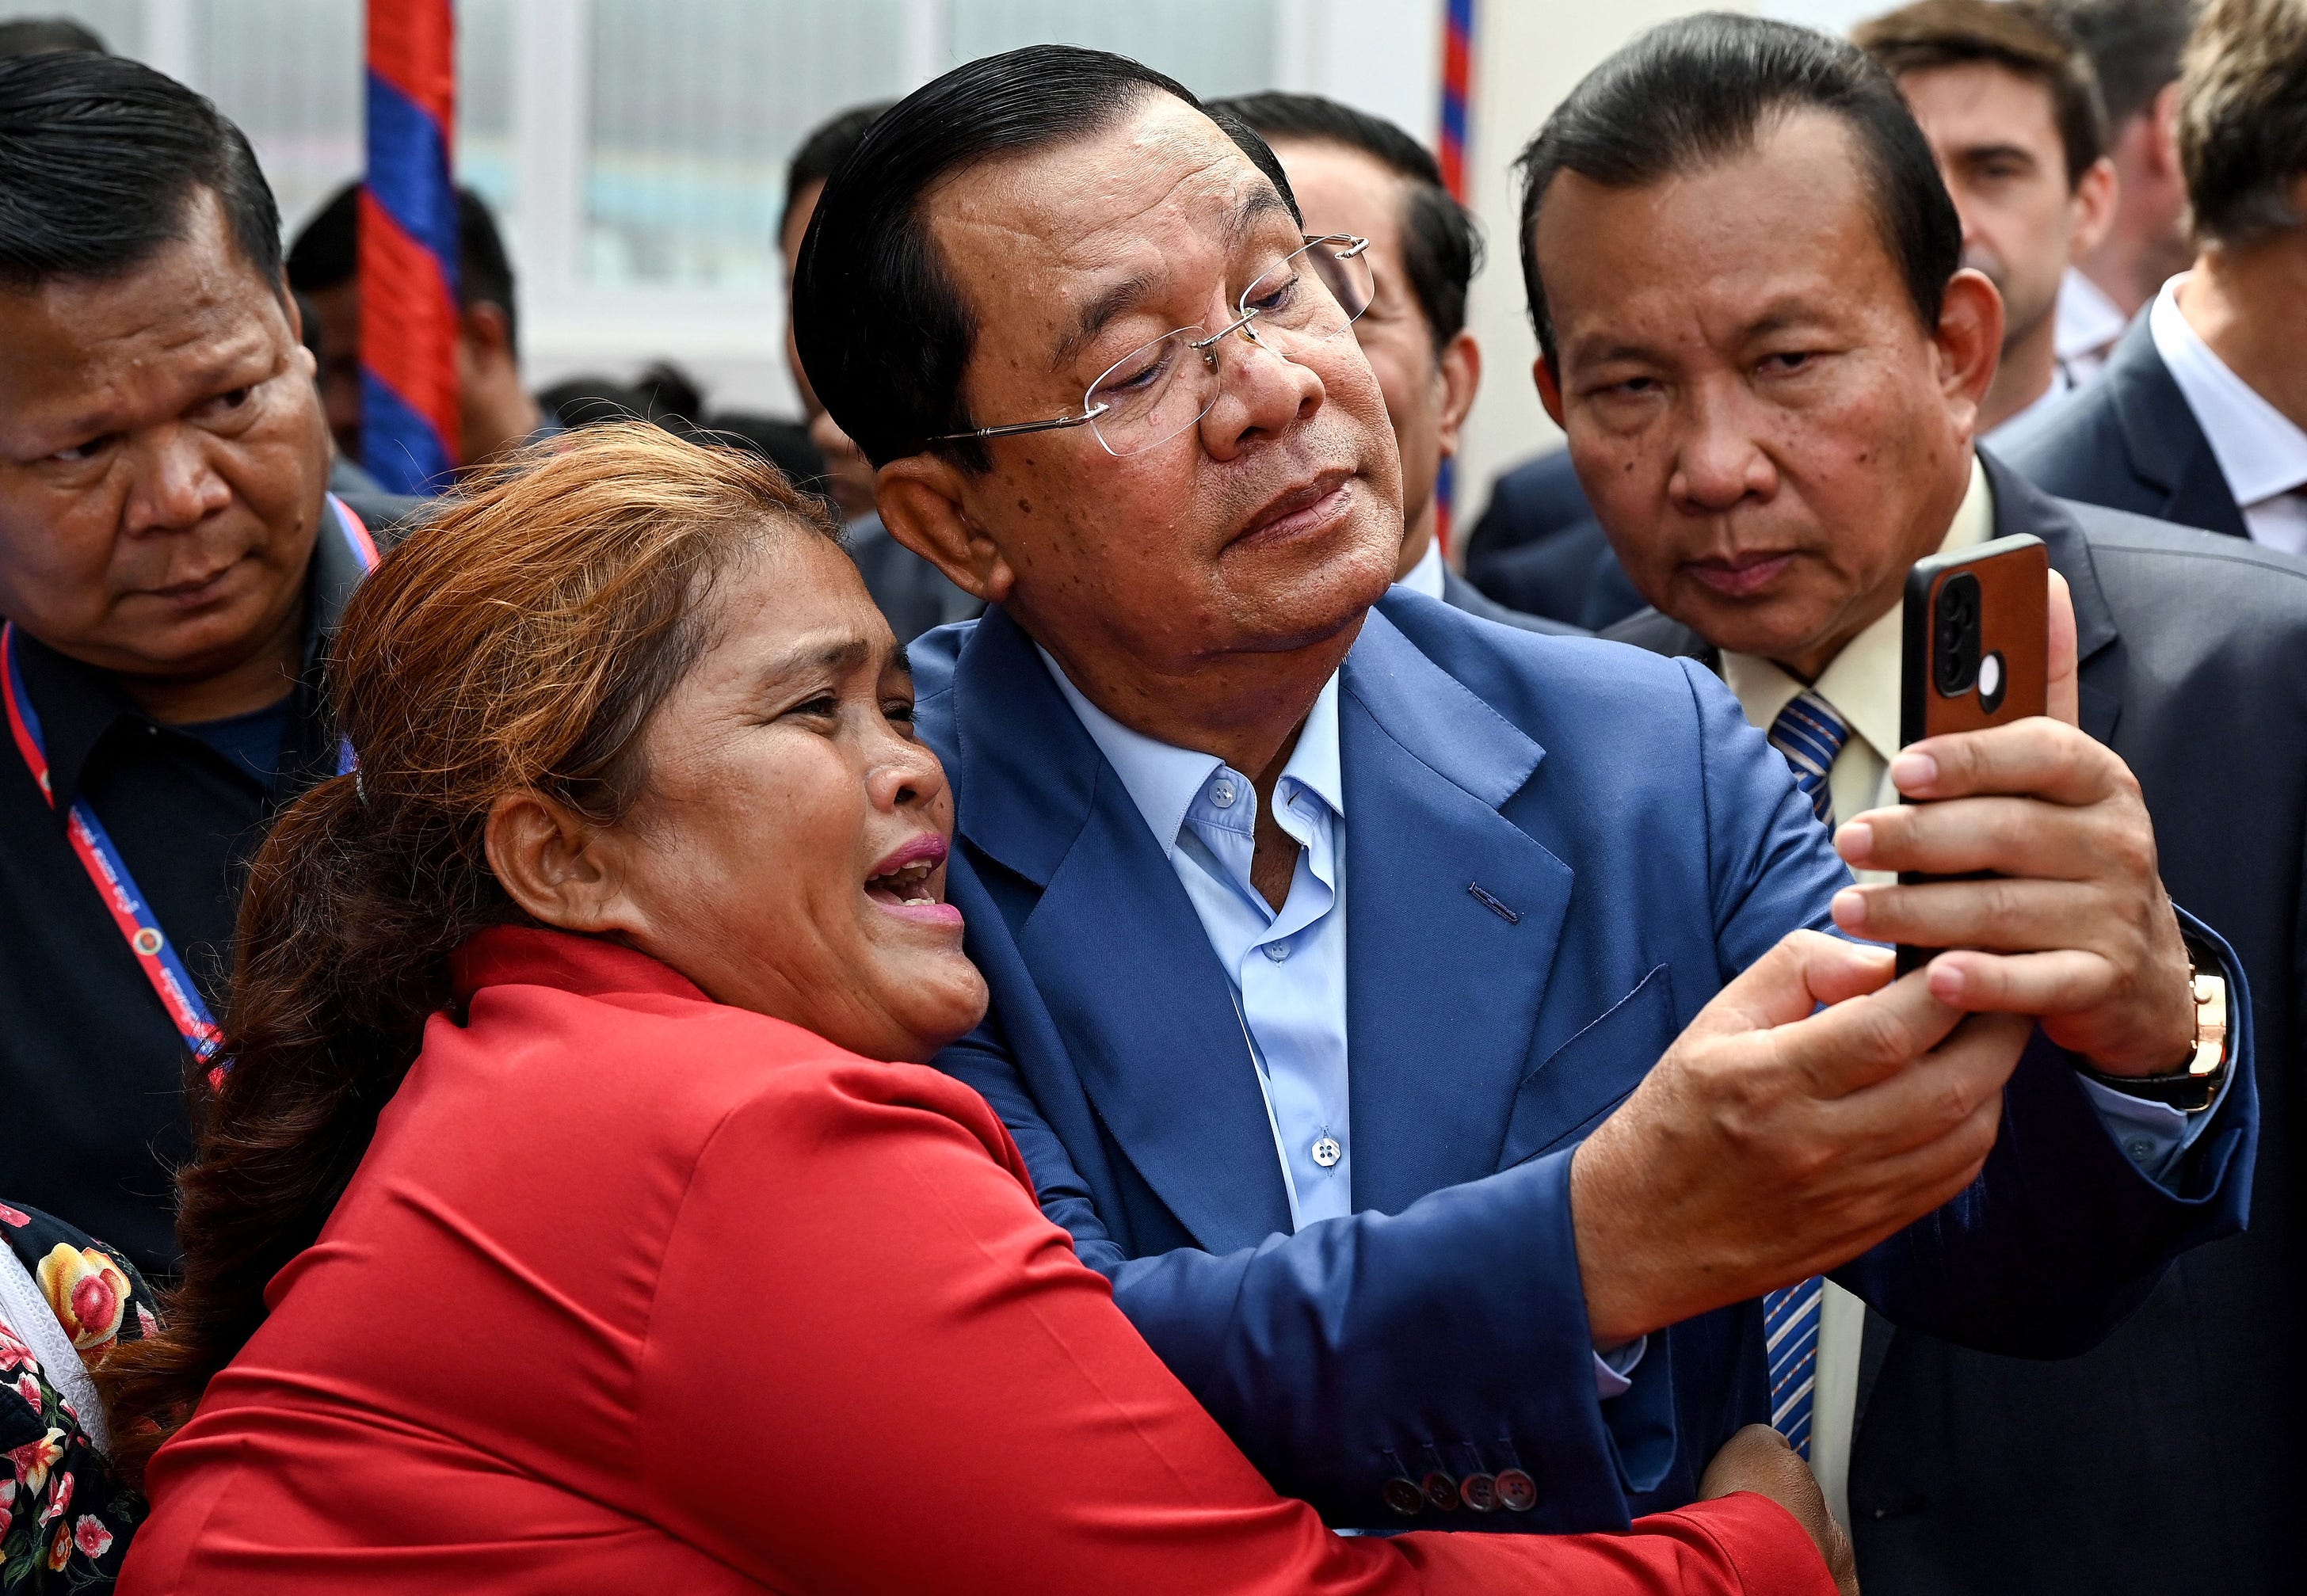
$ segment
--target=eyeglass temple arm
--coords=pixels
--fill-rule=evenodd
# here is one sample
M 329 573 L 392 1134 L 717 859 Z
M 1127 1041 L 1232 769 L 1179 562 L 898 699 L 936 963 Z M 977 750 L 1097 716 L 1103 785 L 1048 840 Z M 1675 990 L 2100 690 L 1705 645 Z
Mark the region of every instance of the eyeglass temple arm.
M 1111 407 L 1102 401 L 1081 415 L 987 427 L 948 434 L 935 435 L 924 441 L 931 442 L 971 439 L 986 439 L 1025 434 L 1047 431 L 1066 429 L 1087 424 L 1107 413 Z

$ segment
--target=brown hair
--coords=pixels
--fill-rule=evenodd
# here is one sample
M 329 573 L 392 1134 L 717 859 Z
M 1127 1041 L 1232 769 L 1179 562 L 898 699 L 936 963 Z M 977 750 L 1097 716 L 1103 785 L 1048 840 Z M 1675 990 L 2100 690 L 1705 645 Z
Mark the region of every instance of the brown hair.
M 2183 56 L 2176 137 L 2191 210 L 2191 227 L 2198 241 L 2235 247 L 2307 222 L 2290 191 L 2307 173 L 2307 0 L 2212 0 L 2201 15 Z
M 165 1300 L 163 1334 L 119 1349 L 101 1370 L 119 1461 L 132 1479 L 262 1321 L 267 1281 L 314 1240 L 368 1147 L 380 1113 L 417 1055 L 426 1018 L 450 1003 L 450 954 L 480 928 L 527 919 L 494 880 L 485 854 L 485 822 L 495 798 L 510 791 L 540 791 L 604 826 L 622 818 L 645 789 L 637 742 L 651 714 L 706 648 L 710 586 L 777 526 L 838 538 L 828 515 L 757 456 L 685 442 L 648 425 L 587 429 L 527 449 L 387 554 L 353 598 L 332 654 L 332 684 L 358 769 L 317 785 L 286 811 L 255 857 L 241 907 L 219 1090 L 193 1089 L 202 1111 L 195 1157 L 179 1176 L 184 1281 Z
M 1894 77 L 1930 69 L 1972 63 L 1994 64 L 2041 85 L 2050 95 L 2054 122 L 2061 137 L 2071 191 L 2103 154 L 2105 142 L 2105 114 L 2092 60 L 2063 22 L 2026 0 L 1917 0 L 1912 4 L 1858 24 L 1851 39 Z

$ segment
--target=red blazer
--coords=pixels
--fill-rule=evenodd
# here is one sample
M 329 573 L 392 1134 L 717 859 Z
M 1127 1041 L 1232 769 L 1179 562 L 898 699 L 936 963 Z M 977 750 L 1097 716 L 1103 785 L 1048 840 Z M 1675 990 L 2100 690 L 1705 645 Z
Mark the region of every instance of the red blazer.
M 322 1236 L 271 1283 L 270 1317 L 150 1466 L 151 1515 L 129 1551 L 121 1592 L 1788 1592 L 1832 1596 L 1824 1567 L 1794 1520 L 1761 1497 L 1743 1496 L 1643 1521 L 1632 1536 L 1410 1535 L 1390 1540 L 1334 1537 L 1306 1505 L 1277 1497 L 1139 1338 L 1035 1203 L 1023 1162 L 992 1111 L 973 1091 L 930 1068 L 864 1060 L 792 1025 L 713 1001 L 663 964 L 612 944 L 545 931 L 495 929 L 456 960 L 466 1024 L 441 1016 Z

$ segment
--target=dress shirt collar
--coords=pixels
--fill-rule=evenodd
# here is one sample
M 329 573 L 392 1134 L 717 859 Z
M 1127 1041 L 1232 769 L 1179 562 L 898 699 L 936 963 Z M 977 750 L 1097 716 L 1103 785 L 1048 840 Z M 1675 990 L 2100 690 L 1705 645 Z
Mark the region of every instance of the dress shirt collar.
M 2063 366 L 2054 365 L 2050 382 L 2043 393 L 1983 434 L 1983 440 L 1995 442 L 2000 449 L 2023 433 L 2025 428 L 2038 423 L 2050 413 L 2057 409 L 2074 390 L 2074 382 Z
M 1438 539 L 1429 539 L 1426 552 L 1410 571 L 1398 579 L 1398 584 L 1437 601 L 1445 601 L 1445 567 L 1443 553 Z
M 2063 274 L 2055 311 L 2054 348 L 2057 359 L 2063 364 L 2081 357 L 2103 356 L 2124 331 L 2128 320 L 2117 304 L 2088 275 L 2071 265 Z
M 1223 762 L 1216 756 L 1167 744 L 1122 725 L 1085 699 L 1049 653 L 1035 643 L 1035 650 L 1061 694 L 1120 779 L 1167 858 L 1173 856 L 1188 807 Z M 1324 687 L 1306 721 L 1277 787 L 1291 783 L 1317 795 L 1341 819 L 1344 816 L 1338 709 L 1339 675 L 1334 672 Z
M 1824 699 L 1852 730 L 1887 761 L 1900 747 L 1903 626 L 1903 606 L 1896 602 L 1841 648 L 1810 688 Z M 1767 731 L 1788 703 L 1805 690 L 1805 684 L 1769 659 L 1725 651 L 1721 660 L 1723 675 L 1753 725 Z M 1983 468 L 1974 455 L 1969 486 L 1939 548 L 1941 553 L 1972 547 L 1993 537 L 1994 499 Z
M 2206 437 L 2237 506 L 2244 510 L 2307 485 L 2307 433 L 2237 375 L 2186 322 L 2177 296 L 2192 274 L 2183 274 L 2169 280 L 2159 292 L 2149 313 L 2149 330 L 2157 350 Z

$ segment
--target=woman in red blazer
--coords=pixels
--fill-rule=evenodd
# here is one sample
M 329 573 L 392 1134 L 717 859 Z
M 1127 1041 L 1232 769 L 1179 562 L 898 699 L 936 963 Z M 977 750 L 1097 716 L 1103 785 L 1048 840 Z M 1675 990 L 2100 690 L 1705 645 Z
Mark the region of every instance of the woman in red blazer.
M 1278 1497 L 1145 1346 L 1037 1206 L 1016 1147 L 982 1099 L 922 1063 L 980 1017 L 985 995 L 941 888 L 951 802 L 934 758 L 913 738 L 904 661 L 823 518 L 763 467 L 645 428 L 590 433 L 521 463 L 389 554 L 354 603 L 337 651 L 345 727 L 361 764 L 292 808 L 261 853 L 248 892 L 223 1072 L 183 1183 L 186 1275 L 162 1335 L 119 1351 L 106 1369 L 116 1437 L 153 1502 L 122 1575 L 123 1592 L 1831 1592 L 1814 1491 L 1764 1446 L 1735 1469 L 1811 1515 L 1812 1530 L 1763 1495 L 1734 1493 L 1614 1536 L 1334 1536 L 1306 1505 Z

